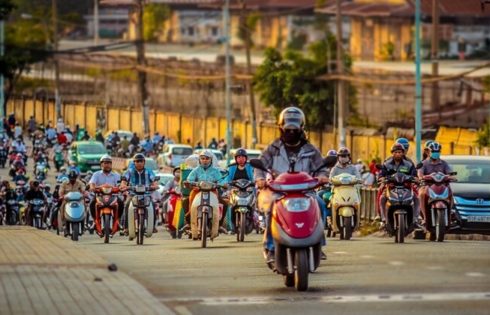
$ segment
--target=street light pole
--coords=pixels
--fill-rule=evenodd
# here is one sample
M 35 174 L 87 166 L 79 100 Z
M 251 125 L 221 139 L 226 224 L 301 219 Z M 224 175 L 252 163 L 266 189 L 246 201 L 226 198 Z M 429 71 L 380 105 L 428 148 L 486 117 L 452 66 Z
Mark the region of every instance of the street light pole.
M 53 58 L 55 74 L 55 100 L 56 118 L 61 118 L 61 102 L 59 93 L 60 77 L 59 70 L 59 66 L 56 54 L 53 54 Z M 53 50 L 55 53 L 58 49 L 58 37 L 57 14 L 57 5 L 56 0 L 52 0 L 52 16 L 53 38 Z
M 225 96 L 226 116 L 227 122 L 226 143 L 226 147 L 227 165 L 230 161 L 230 154 L 229 154 L 232 143 L 232 132 L 231 109 L 231 83 L 230 46 L 230 42 L 231 38 L 230 33 L 230 19 L 229 0 L 225 0 L 225 5 L 223 9 L 223 21 L 224 25 L 225 45 Z
M 416 66 L 416 89 L 415 120 L 416 158 L 417 161 L 421 161 L 421 138 L 422 116 L 421 112 L 422 102 L 422 95 L 421 72 L 421 64 L 420 41 L 420 28 L 421 16 L 420 12 L 421 8 L 420 0 L 416 0 L 415 13 L 415 48 L 416 58 L 415 62 Z
M 337 84 L 338 92 L 337 90 L 338 95 L 337 99 L 338 109 L 338 120 L 339 142 L 341 147 L 346 146 L 345 137 L 344 121 L 345 115 L 344 113 L 345 109 L 345 94 L 344 92 L 345 84 L 342 80 L 338 80 Z M 342 30 L 341 7 L 341 1 L 337 0 L 336 7 L 336 17 L 337 39 L 337 74 L 342 75 L 344 71 L 343 60 Z
M 3 74 L 4 73 L 0 74 L 0 134 L 3 134 L 4 130 L 3 121 L 3 119 L 5 115 L 5 110 L 4 104 L 5 100 L 4 95 L 4 79 Z M 0 20 L 0 57 L 3 57 L 4 53 L 4 19 Z
M 138 66 L 142 67 L 146 66 L 145 52 L 143 32 L 143 15 L 144 5 L 143 0 L 137 0 L 137 15 L 136 34 L 136 38 L 137 60 Z M 149 107 L 148 92 L 146 87 L 147 79 L 146 72 L 142 69 L 138 69 L 138 85 L 140 101 L 142 109 L 143 119 L 143 126 L 144 134 L 147 135 L 149 134 Z
M 99 0 L 94 0 L 94 23 L 94 44 L 97 45 L 99 44 L 99 4 Z

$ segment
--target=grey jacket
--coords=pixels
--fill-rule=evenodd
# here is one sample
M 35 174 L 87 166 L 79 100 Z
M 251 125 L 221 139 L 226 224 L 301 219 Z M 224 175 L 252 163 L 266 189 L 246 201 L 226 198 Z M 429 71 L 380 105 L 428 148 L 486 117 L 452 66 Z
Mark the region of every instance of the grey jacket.
M 265 167 L 279 174 L 287 172 L 289 168 L 289 160 L 284 143 L 279 139 L 277 139 L 265 149 L 260 157 Z M 323 161 L 320 151 L 316 147 L 309 143 L 305 143 L 301 148 L 297 156 L 297 161 L 295 165 L 295 171 L 302 171 L 310 174 L 322 165 Z M 266 179 L 266 173 L 258 169 L 255 169 L 254 174 L 255 179 Z M 314 175 L 316 176 L 327 176 L 327 168 L 323 168 Z
M 330 174 L 330 179 L 335 176 L 339 175 L 343 173 L 347 173 L 355 176 L 359 179 L 361 179 L 361 176 L 358 170 L 354 165 L 350 164 L 347 164 L 344 168 L 340 163 L 336 162 L 338 163 L 331 169 Z

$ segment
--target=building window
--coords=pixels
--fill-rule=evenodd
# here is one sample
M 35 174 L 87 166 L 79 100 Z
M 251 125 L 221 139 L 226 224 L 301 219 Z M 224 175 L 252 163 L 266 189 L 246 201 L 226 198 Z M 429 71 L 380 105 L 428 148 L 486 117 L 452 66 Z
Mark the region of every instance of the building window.
M 217 35 L 218 37 L 218 27 L 212 27 L 211 30 L 212 36 L 216 37 Z
M 192 27 L 188 27 L 187 32 L 189 36 L 194 36 L 194 28 Z

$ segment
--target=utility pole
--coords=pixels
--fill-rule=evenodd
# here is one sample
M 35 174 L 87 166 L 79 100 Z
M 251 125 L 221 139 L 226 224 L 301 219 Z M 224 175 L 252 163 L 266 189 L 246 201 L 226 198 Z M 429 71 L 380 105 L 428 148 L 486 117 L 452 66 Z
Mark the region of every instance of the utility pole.
M 99 4 L 99 0 L 94 0 L 94 40 L 94 44 L 97 45 L 99 44 Z
M 431 49 L 432 76 L 437 78 L 438 74 L 438 64 L 439 32 L 438 28 L 439 24 L 439 11 L 438 0 L 432 0 L 432 35 L 431 42 L 432 40 Z M 439 94 L 439 86 L 438 82 L 434 82 L 432 88 L 432 110 L 436 110 L 439 114 L 439 120 L 441 117 L 440 103 Z
M 421 72 L 420 33 L 421 11 L 420 13 L 421 7 L 420 0 L 416 0 L 415 5 L 415 48 L 416 58 L 415 62 L 416 68 L 416 92 L 415 99 L 416 97 L 415 112 L 415 121 L 416 155 L 416 160 L 417 162 L 421 161 L 421 143 L 422 115 L 421 106 L 422 108 L 422 93 Z
M 136 28 L 136 40 L 137 58 L 137 62 L 138 66 L 142 67 L 146 67 L 145 51 L 143 33 L 143 15 L 144 5 L 143 0 L 137 0 Z M 138 80 L 139 100 L 141 104 L 143 117 L 143 129 L 145 135 L 149 134 L 149 107 L 148 92 L 146 86 L 147 80 L 146 73 L 141 67 L 138 71 Z
M 246 8 L 246 4 L 245 0 L 242 0 L 242 15 L 243 23 L 241 27 L 245 28 L 241 30 L 245 33 L 246 63 L 247 61 L 247 74 L 252 76 L 251 53 L 251 34 L 252 30 L 248 28 L 247 19 Z M 256 116 L 256 110 L 254 93 L 253 89 L 252 80 L 250 80 L 248 85 L 251 114 L 252 138 L 252 143 L 251 148 L 254 150 L 258 141 L 257 135 Z
M 51 5 L 52 3 L 52 16 L 53 38 L 53 50 L 54 52 L 53 57 L 55 76 L 55 100 L 56 118 L 60 118 L 62 113 L 61 106 L 61 101 L 59 93 L 60 79 L 59 66 L 57 58 L 56 53 L 58 49 L 58 33 L 57 10 L 57 4 L 56 0 L 52 0 Z
M 338 80 L 337 84 L 338 104 L 338 119 L 339 141 L 341 147 L 346 146 L 345 135 L 344 123 L 345 113 L 345 84 L 342 80 Z M 339 75 L 342 75 L 344 71 L 343 56 L 342 31 L 341 5 L 341 0 L 336 0 L 336 17 L 337 39 L 337 71 Z
M 0 74 L 0 134 L 3 134 L 4 130 L 3 121 L 4 116 L 5 118 L 5 106 L 4 101 L 5 103 L 4 92 L 4 79 L 3 74 Z M 4 22 L 3 17 L 0 21 L 0 57 L 3 57 L 4 53 Z
M 229 154 L 232 143 L 232 132 L 231 109 L 231 67 L 230 60 L 231 56 L 230 51 L 230 42 L 231 38 L 230 33 L 230 19 L 229 0 L 225 0 L 225 5 L 223 9 L 223 21 L 224 25 L 225 45 L 225 97 L 226 115 L 227 123 L 226 144 L 227 148 L 226 151 L 227 161 L 228 165 L 230 161 L 230 154 Z

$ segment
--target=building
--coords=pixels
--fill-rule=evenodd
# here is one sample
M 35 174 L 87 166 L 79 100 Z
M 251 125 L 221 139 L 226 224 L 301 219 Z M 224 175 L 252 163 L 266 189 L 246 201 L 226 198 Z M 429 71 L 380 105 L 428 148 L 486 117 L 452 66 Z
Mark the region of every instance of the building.
M 129 18 L 129 7 L 106 7 L 108 6 L 99 8 L 99 36 L 103 38 L 122 38 L 126 36 L 128 30 Z M 85 15 L 84 18 L 87 24 L 87 35 L 91 37 L 94 36 L 94 15 L 93 14 L 89 15 Z
M 351 28 L 349 47 L 351 56 L 358 60 L 409 60 L 413 58 L 414 52 L 413 41 L 415 5 L 415 0 L 343 0 L 341 4 L 342 15 L 350 18 Z M 484 51 L 490 52 L 490 10 L 482 11 L 480 1 L 454 0 L 437 0 L 439 7 L 439 56 L 449 58 L 457 57 L 461 58 Z M 432 6 L 433 0 L 421 0 L 422 28 L 422 53 L 425 58 L 430 56 L 432 25 Z M 327 5 L 315 11 L 330 15 L 336 15 L 336 4 L 331 2 Z

